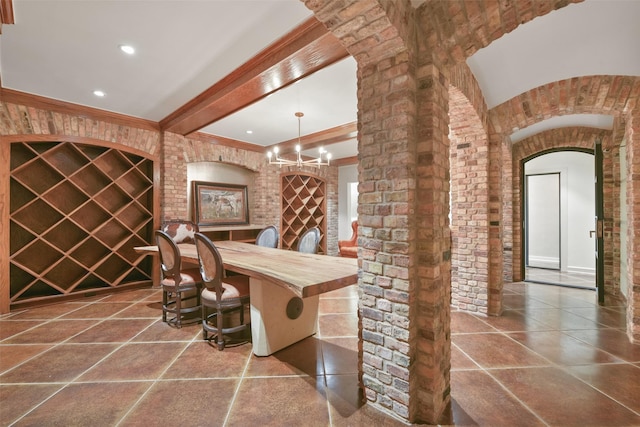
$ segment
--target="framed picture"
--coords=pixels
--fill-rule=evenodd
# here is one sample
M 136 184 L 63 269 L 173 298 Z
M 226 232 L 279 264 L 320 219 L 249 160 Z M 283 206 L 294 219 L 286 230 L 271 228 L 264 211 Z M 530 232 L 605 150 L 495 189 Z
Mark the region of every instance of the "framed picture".
M 194 215 L 194 221 L 200 226 L 233 225 L 238 225 L 249 224 L 248 208 L 247 185 L 241 185 L 218 183 L 214 183 L 199 181 L 193 181 Z

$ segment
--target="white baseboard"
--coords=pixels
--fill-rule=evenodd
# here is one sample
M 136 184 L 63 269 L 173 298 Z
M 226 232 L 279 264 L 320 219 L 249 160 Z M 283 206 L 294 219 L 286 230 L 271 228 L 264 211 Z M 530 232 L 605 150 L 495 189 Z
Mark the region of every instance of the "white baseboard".
M 529 266 L 532 267 L 558 269 L 560 264 L 558 258 L 546 257 L 529 255 Z
M 572 273 L 582 274 L 589 275 L 595 275 L 595 268 L 584 267 L 574 266 L 568 266 L 567 268 L 567 272 Z

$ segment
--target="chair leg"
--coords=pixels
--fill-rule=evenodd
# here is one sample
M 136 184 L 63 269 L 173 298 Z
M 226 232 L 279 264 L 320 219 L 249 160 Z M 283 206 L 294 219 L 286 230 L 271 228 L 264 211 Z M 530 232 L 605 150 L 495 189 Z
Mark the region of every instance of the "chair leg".
M 208 332 L 206 328 L 207 322 L 208 321 L 207 316 L 207 312 L 206 308 L 203 304 L 201 309 L 202 315 L 203 334 L 203 338 L 205 341 L 208 340 Z
M 162 321 L 166 323 L 167 321 L 167 313 L 166 309 L 168 300 L 167 293 L 163 288 L 162 295 Z
M 219 351 L 223 350 L 225 346 L 224 336 L 222 332 L 222 331 L 224 327 L 224 319 L 223 314 L 221 309 L 217 309 L 217 316 L 216 325 L 218 330 L 217 333 L 217 346 Z
M 176 326 L 179 330 L 181 327 L 181 292 L 177 291 L 175 294 L 176 301 L 175 305 L 176 313 Z

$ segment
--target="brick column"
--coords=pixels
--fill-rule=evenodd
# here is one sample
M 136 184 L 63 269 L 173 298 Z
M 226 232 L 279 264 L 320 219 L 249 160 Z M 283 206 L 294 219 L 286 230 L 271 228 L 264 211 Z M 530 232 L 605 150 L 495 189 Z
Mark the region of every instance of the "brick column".
M 411 335 L 415 339 L 412 343 L 415 353 L 415 363 L 412 368 L 411 376 L 412 396 L 416 405 L 414 420 L 436 423 L 450 400 L 449 390 L 451 349 L 450 336 L 451 263 L 451 235 L 449 225 L 449 153 L 448 126 L 449 82 L 439 69 L 431 64 L 419 68 L 417 72 L 418 86 L 416 97 L 418 106 L 416 156 L 416 204 L 414 222 L 416 252 L 413 258 L 415 265 L 415 275 L 413 295 L 415 299 L 411 320 Z
M 187 185 L 188 185 L 187 174 L 187 162 L 184 147 L 186 139 L 180 135 L 168 132 L 164 132 L 162 136 L 163 142 L 161 145 L 161 182 L 160 186 L 161 214 L 161 220 L 180 219 L 189 219 L 188 214 Z
M 605 294 L 620 299 L 620 284 L 621 270 L 620 266 L 621 256 L 621 239 L 626 237 L 620 235 L 621 213 L 620 199 L 621 193 L 620 147 L 623 142 L 625 127 L 619 118 L 614 121 L 614 128 L 610 135 L 603 135 L 602 141 L 603 147 L 603 180 L 604 230 L 604 257 L 605 267 L 604 271 L 605 279 L 604 284 Z
M 450 338 L 450 234 L 448 221 L 449 163 L 448 138 L 448 81 L 435 66 L 424 66 L 416 72 L 414 55 L 417 51 L 416 23 L 411 2 L 367 0 L 352 1 L 328 0 L 304 0 L 306 4 L 343 44 L 358 63 L 359 237 L 361 270 L 359 312 L 361 320 L 361 370 L 364 393 L 370 404 L 413 422 L 436 423 L 449 402 Z M 422 54 L 430 56 L 427 48 Z
M 358 124 L 359 136 L 359 238 L 362 250 L 361 255 L 362 278 L 359 283 L 362 348 L 362 383 L 367 400 L 373 405 L 409 420 L 413 420 L 417 405 L 410 406 L 414 390 L 410 390 L 409 382 L 414 380 L 412 359 L 415 334 L 409 331 L 416 320 L 411 307 L 414 296 L 415 281 L 411 274 L 411 265 L 415 264 L 415 234 L 410 231 L 410 217 L 414 210 L 415 188 L 415 144 L 412 131 L 415 121 L 415 106 L 413 99 L 415 80 L 411 74 L 408 56 L 402 55 L 363 68 L 358 84 L 359 100 Z
M 362 381 L 366 397 L 373 405 L 392 412 L 412 422 L 436 423 L 449 402 L 450 338 L 450 234 L 448 226 L 448 146 L 447 85 L 439 71 L 431 66 L 421 69 L 418 84 L 421 88 L 415 93 L 416 81 L 406 54 L 364 68 L 359 83 L 360 102 L 359 117 L 359 151 L 360 155 L 359 218 L 363 274 L 360 283 L 360 302 L 362 349 Z
M 628 282 L 627 305 L 627 333 L 631 342 L 640 343 L 640 238 L 636 235 L 640 229 L 640 110 L 629 115 L 626 132 L 627 142 L 627 201 L 628 219 L 627 246 Z
M 502 221 L 503 177 L 503 147 L 502 140 L 494 135 L 489 139 L 488 148 L 489 165 L 488 176 L 488 242 L 489 270 L 487 287 L 488 297 L 488 314 L 494 316 L 501 315 L 503 308 L 502 302 L 503 276 L 504 265 L 503 258 L 503 233 L 504 225 Z
M 490 139 L 501 138 L 502 164 L 502 187 L 503 191 L 502 196 L 502 235 L 503 282 L 508 282 L 521 281 L 519 264 L 515 257 L 514 238 L 514 209 L 513 193 L 514 177 L 513 172 L 514 168 L 512 147 L 511 142 L 501 135 L 491 135 Z M 516 178 L 515 182 L 519 181 Z

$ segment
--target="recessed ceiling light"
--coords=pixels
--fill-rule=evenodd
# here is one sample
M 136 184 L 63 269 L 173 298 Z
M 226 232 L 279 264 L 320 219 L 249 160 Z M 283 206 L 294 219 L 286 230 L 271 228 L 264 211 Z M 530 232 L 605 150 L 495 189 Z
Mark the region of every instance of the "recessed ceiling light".
M 93 94 L 96 96 L 100 97 L 104 97 L 105 96 L 105 92 L 104 92 L 100 90 L 94 90 Z
M 247 130 L 246 132 L 247 134 L 251 134 L 254 132 L 251 130 Z
M 135 49 L 132 46 L 128 45 L 120 45 L 119 47 L 121 51 L 130 55 L 134 54 L 135 53 Z

